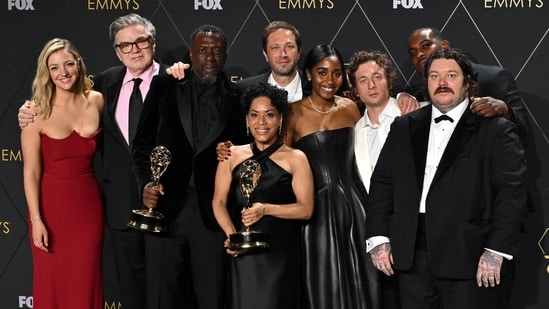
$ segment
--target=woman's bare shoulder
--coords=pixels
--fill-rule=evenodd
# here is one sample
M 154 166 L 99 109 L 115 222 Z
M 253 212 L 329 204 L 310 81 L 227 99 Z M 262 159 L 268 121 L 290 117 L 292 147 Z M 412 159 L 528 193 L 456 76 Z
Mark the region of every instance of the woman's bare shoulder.
M 284 144 L 280 149 L 281 152 L 289 161 L 298 160 L 300 161 L 307 158 L 304 152 L 298 149 L 288 146 Z M 295 162 L 298 163 L 299 165 L 299 162 Z
M 104 101 L 102 93 L 99 92 L 91 89 L 87 95 L 87 100 L 91 103 L 98 106 L 98 107 L 102 108 L 103 106 Z
M 357 103 L 348 98 L 339 96 L 335 96 L 335 101 L 338 106 L 339 110 L 344 110 L 347 112 L 349 112 L 352 117 L 354 122 L 359 121 L 357 120 L 361 118 L 359 107 L 358 109 Z
M 253 153 L 249 144 L 245 144 L 243 145 L 234 145 L 230 147 L 230 151 L 231 155 L 230 154 L 229 160 L 234 164 L 232 165 L 236 165 L 252 155 Z
M 101 92 L 93 90 L 90 90 L 87 94 L 87 98 L 88 102 L 99 109 L 100 111 L 103 110 L 104 101 L 103 96 L 103 95 Z
M 356 103 L 350 99 L 346 97 L 338 96 L 334 96 L 336 104 L 341 105 L 346 105 L 344 106 L 351 104 L 356 105 Z

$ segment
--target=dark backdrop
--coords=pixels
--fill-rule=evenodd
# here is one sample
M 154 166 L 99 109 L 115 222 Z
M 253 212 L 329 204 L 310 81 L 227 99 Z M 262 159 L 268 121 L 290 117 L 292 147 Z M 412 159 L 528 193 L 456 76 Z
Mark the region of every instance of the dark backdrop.
M 546 212 L 548 186 L 549 118 L 549 85 L 547 75 L 549 71 L 549 1 L 542 0 L 313 0 L 5 0 L 0 12 L 0 65 L 2 77 L 0 87 L 0 309 L 32 308 L 32 264 L 27 223 L 27 210 L 23 190 L 19 130 L 16 119 L 17 109 L 29 96 L 38 54 L 46 41 L 53 37 L 67 38 L 75 43 L 84 57 L 90 74 L 94 74 L 108 67 L 119 64 L 108 37 L 108 25 L 115 17 L 134 12 L 150 19 L 157 27 L 157 54 L 160 60 L 168 64 L 184 58 L 189 46 L 190 35 L 197 26 L 207 23 L 214 24 L 225 30 L 229 43 L 226 70 L 233 81 L 265 71 L 268 67 L 261 53 L 261 31 L 267 23 L 274 20 L 286 20 L 300 29 L 303 39 L 303 54 L 318 43 L 329 43 L 338 48 L 347 60 L 354 51 L 369 48 L 387 51 L 398 66 L 398 86 L 405 89 L 420 82 L 408 59 L 406 41 L 409 33 L 420 25 L 441 28 L 454 47 L 458 47 L 479 62 L 505 67 L 514 74 L 529 114 L 533 135 L 530 143 L 529 170 L 535 186 L 532 192 L 532 211 L 525 220 L 522 246 L 517 261 L 517 279 L 513 295 L 513 308 L 549 308 L 549 236 L 545 237 L 549 224 L 549 216 Z M 111 248 L 105 247 L 105 308 L 121 308 L 113 269 Z

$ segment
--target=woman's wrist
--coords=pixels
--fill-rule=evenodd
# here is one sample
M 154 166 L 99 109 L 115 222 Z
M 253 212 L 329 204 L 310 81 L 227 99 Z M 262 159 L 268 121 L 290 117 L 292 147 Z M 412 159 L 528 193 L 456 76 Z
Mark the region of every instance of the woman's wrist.
M 40 215 L 36 215 L 32 217 L 31 218 L 31 224 L 33 224 L 42 218 L 41 217 Z

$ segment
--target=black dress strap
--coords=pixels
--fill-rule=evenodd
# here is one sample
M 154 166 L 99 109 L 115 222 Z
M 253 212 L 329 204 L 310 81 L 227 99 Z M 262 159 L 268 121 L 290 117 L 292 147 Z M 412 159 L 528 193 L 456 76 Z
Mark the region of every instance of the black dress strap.
M 250 144 L 251 147 L 253 152 L 253 156 L 246 160 L 254 160 L 259 162 L 260 163 L 270 156 L 273 153 L 282 146 L 283 143 L 279 140 L 278 140 L 270 146 L 264 150 L 262 151 L 257 148 L 255 141 Z

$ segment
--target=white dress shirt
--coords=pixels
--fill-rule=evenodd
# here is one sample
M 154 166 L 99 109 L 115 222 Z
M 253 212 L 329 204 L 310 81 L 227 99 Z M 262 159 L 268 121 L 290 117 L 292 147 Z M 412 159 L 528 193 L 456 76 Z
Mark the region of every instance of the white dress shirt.
M 302 99 L 303 98 L 303 94 L 301 80 L 300 75 L 298 72 L 296 75 L 290 84 L 289 84 L 285 87 L 280 86 L 274 79 L 272 73 L 270 73 L 267 82 L 272 85 L 282 89 L 286 90 L 288 94 L 288 103 L 293 103 Z
M 397 116 L 401 115 L 396 99 L 391 97 L 387 105 L 379 116 L 379 124 L 373 124 L 369 118 L 366 111 L 361 119 L 355 124 L 355 142 L 354 146 L 356 161 L 360 176 L 367 191 L 369 191 L 371 175 L 379 157 L 382 148 L 389 133 L 391 124 Z

